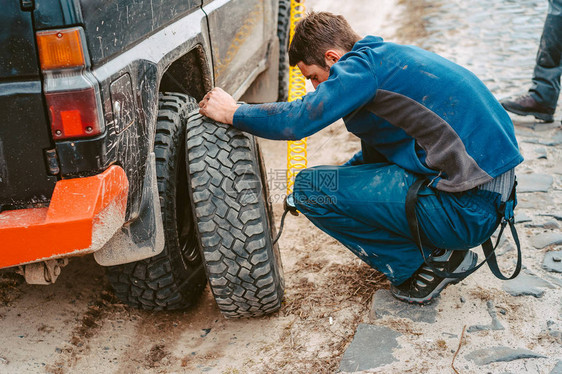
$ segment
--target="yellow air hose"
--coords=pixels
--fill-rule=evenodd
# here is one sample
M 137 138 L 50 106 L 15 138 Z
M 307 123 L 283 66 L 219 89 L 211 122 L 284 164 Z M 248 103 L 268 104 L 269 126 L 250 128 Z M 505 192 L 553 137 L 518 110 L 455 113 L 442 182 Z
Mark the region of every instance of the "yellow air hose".
M 293 191 L 293 187 L 296 174 L 301 170 L 307 167 L 307 138 L 296 141 L 289 141 L 287 149 L 287 195 Z M 289 86 L 288 101 L 290 102 L 301 98 L 306 94 L 305 79 L 296 65 L 289 68 Z M 294 34 L 296 24 L 300 18 L 304 16 L 305 9 L 304 0 L 291 0 L 290 21 L 290 41 L 292 41 Z

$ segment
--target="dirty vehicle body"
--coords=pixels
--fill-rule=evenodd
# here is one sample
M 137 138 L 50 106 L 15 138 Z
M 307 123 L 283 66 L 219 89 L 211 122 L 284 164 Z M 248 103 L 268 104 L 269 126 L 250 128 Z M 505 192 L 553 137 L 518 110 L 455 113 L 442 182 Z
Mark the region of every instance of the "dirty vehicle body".
M 107 267 L 108 277 L 118 297 L 132 305 L 148 309 L 181 309 L 194 303 L 208 281 L 221 312 L 230 317 L 261 315 L 279 308 L 283 294 L 283 276 L 277 247 L 272 244 L 273 226 L 259 150 L 255 138 L 197 115 L 197 103 L 212 86 L 220 86 L 237 98 L 252 102 L 277 100 L 286 88 L 279 74 L 286 70 L 285 58 L 279 58 L 279 39 L 286 41 L 287 0 L 267 0 L 11 0 L 4 3 L 0 23 L 9 26 L 0 31 L 0 108 L 5 118 L 0 130 L 0 268 L 17 269 L 29 283 L 42 284 L 53 283 L 69 257 L 93 253 L 97 263 Z

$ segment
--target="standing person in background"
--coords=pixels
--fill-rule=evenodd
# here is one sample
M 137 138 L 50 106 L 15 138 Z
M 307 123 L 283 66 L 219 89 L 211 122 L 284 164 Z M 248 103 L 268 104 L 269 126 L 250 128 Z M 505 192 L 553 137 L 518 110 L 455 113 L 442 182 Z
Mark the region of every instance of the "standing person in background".
M 549 0 L 549 7 L 543 30 L 537 55 L 532 81 L 532 85 L 527 94 L 522 95 L 513 99 L 502 100 L 501 103 L 505 109 L 519 115 L 532 115 L 541 120 L 548 122 L 552 122 L 558 99 L 560 92 L 560 79 L 562 71 L 562 0 Z

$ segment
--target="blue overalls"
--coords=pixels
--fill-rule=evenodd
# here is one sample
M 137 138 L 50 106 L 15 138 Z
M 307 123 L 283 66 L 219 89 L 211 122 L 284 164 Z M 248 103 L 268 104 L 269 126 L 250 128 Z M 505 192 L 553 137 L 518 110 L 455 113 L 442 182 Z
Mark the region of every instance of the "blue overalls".
M 294 187 L 294 198 L 296 207 L 319 228 L 339 241 L 370 266 L 384 273 L 393 284 L 400 284 L 411 276 L 422 264 L 423 260 L 410 233 L 405 213 L 405 202 L 408 189 L 419 177 L 395 165 L 386 163 L 375 163 L 353 166 L 319 166 L 303 170 L 297 175 Z M 426 186 L 420 192 L 416 209 L 424 246 L 429 256 L 431 249 L 440 248 L 466 250 L 479 245 L 490 237 L 500 222 L 500 194 L 476 189 L 465 192 L 453 193 L 442 192 Z

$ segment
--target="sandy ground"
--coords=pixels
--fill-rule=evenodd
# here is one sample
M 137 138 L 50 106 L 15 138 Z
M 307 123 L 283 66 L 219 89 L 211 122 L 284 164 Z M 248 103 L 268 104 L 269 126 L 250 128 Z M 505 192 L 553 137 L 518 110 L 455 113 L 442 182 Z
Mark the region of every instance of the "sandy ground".
M 0 279 L 0 373 L 98 373 L 331 373 L 337 371 L 343 353 L 348 346 L 359 323 L 371 323 L 369 315 L 372 296 L 377 289 L 388 288 L 388 282 L 378 273 L 365 265 L 337 242 L 315 228 L 303 216 L 289 217 L 280 244 L 286 279 L 286 296 L 282 310 L 272 315 L 255 319 L 227 320 L 221 316 L 208 289 L 196 308 L 180 312 L 143 312 L 120 304 L 112 295 L 102 269 L 89 257 L 74 259 L 65 269 L 55 285 L 46 287 L 25 285 L 18 277 L 2 274 Z M 525 315 L 533 318 L 540 313 L 545 319 L 557 319 L 555 308 L 536 309 L 526 300 L 508 297 L 490 274 L 464 280 L 462 286 L 471 291 L 462 295 L 467 302 L 460 304 L 460 287 L 449 287 L 444 293 L 438 308 L 440 314 L 455 312 L 455 318 L 442 318 L 437 329 L 427 324 L 412 325 L 409 320 L 389 317 L 378 322 L 402 333 L 400 340 L 401 349 L 394 353 L 402 362 L 379 372 L 391 373 L 450 372 L 450 363 L 464 324 L 487 323 L 486 301 L 491 300 L 508 312 L 507 317 Z M 326 10 L 345 15 L 361 34 L 373 33 L 391 39 L 399 26 L 402 33 L 423 33 L 415 16 L 416 7 L 399 19 L 404 7 L 393 1 L 354 0 L 345 2 L 333 0 L 306 0 L 307 8 Z M 342 123 L 338 122 L 309 138 L 309 165 L 344 163 L 359 147 L 358 140 L 346 132 Z M 286 161 L 286 142 L 261 141 L 277 220 L 282 212 L 283 178 Z M 543 342 L 537 340 L 541 327 L 517 320 L 502 339 L 504 345 L 521 341 L 529 349 L 536 348 L 539 353 L 554 357 L 558 344 L 546 335 Z M 494 342 L 494 335 L 486 331 L 466 337 L 464 345 L 482 349 Z M 474 365 L 460 359 L 464 373 L 480 373 Z M 545 373 L 534 366 L 528 372 Z M 545 303 L 555 305 L 560 301 L 547 299 Z M 526 372 L 511 366 L 512 372 Z

